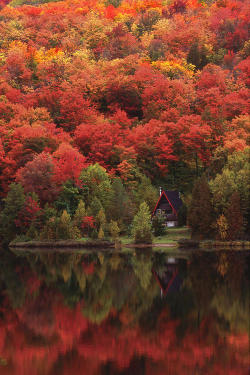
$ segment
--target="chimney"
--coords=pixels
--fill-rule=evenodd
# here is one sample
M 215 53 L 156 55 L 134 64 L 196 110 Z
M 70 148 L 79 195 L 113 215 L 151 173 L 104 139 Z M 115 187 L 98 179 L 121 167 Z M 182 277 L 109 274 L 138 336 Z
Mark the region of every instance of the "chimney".
M 162 191 L 162 187 L 159 187 L 159 192 L 161 197 Z

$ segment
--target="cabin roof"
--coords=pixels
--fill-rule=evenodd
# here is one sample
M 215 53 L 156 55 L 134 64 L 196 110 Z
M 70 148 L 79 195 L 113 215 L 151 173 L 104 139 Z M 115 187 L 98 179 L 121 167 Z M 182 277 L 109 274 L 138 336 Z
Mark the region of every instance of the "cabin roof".
M 178 211 L 182 205 L 183 204 L 181 198 L 179 197 L 179 193 L 180 192 L 176 191 L 163 190 L 157 203 L 154 209 L 153 214 L 154 215 L 157 208 L 163 197 L 165 197 L 169 203 L 175 213 L 177 214 Z
M 171 203 L 176 211 L 178 211 L 182 205 L 183 204 L 181 198 L 179 196 L 179 192 L 177 191 L 165 191 L 165 195 L 166 194 L 168 199 Z

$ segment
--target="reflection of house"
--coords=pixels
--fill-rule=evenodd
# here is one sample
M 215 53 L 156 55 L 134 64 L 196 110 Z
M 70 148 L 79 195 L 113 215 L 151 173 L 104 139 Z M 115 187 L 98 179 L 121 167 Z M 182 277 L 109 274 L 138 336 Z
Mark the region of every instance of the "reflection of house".
M 178 291 L 182 283 L 182 281 L 180 277 L 179 278 L 177 263 L 175 260 L 173 263 L 174 258 L 169 258 L 167 263 L 163 264 L 165 265 L 159 269 L 152 269 L 152 272 L 161 289 L 161 296 L 165 296 L 169 293 Z
M 179 195 L 179 191 L 162 191 L 160 195 L 160 197 L 156 205 L 152 214 L 152 216 L 156 215 L 160 215 L 160 214 L 164 216 L 166 223 L 167 226 L 170 227 L 177 226 L 178 224 L 178 212 L 182 205 L 182 201 Z

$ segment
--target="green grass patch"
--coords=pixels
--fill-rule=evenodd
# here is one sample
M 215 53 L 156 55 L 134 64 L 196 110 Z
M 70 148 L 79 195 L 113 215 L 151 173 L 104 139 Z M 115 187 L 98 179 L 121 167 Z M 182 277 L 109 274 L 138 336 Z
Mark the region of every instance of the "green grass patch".
M 176 227 L 172 228 L 167 228 L 167 233 L 163 236 L 158 237 L 154 237 L 153 242 L 153 244 L 162 244 L 171 243 L 175 244 L 178 240 L 186 238 L 186 239 L 190 239 L 191 235 L 190 229 L 186 227 Z M 131 244 L 133 243 L 133 238 L 130 236 L 122 236 L 120 237 L 121 243 L 122 245 Z
M 167 228 L 167 231 L 165 235 L 164 236 L 156 237 L 154 239 L 154 243 L 160 243 L 158 244 L 165 243 L 174 243 L 181 239 L 187 238 L 185 239 L 190 239 L 191 235 L 190 229 L 186 227 L 175 227 L 173 228 Z

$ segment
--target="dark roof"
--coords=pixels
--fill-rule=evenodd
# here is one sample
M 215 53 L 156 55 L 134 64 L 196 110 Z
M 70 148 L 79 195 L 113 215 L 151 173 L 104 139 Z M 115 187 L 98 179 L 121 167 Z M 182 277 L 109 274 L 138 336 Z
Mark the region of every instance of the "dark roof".
M 163 190 L 160 197 L 159 198 L 158 202 L 157 202 L 152 214 L 153 215 L 154 215 L 156 210 L 162 199 L 167 199 L 175 212 L 176 214 L 178 211 L 183 203 L 180 197 L 179 196 L 179 192 L 177 191 L 171 191 Z
M 179 196 L 179 192 L 177 191 L 164 191 L 168 199 L 176 211 L 178 212 L 178 211 L 182 205 L 183 204 L 181 198 Z

